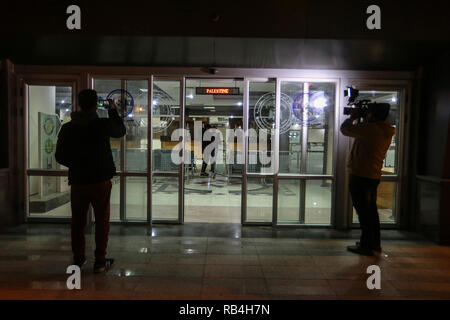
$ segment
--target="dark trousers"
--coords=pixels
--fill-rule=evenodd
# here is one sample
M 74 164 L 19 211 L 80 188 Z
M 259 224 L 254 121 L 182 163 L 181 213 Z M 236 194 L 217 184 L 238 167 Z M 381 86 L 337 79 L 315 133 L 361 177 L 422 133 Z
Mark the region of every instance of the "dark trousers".
M 203 162 L 201 172 L 204 173 L 206 172 L 207 164 L 204 160 Z M 212 162 L 211 167 L 210 171 L 212 172 L 215 172 L 215 163 L 213 163 Z
M 361 177 L 356 175 L 350 174 L 349 181 L 349 187 L 353 205 L 357 213 L 360 224 L 361 230 L 360 246 L 371 249 L 375 249 L 379 248 L 381 244 L 380 237 L 380 227 L 379 218 L 376 201 L 377 199 L 377 188 L 380 182 L 380 180 Z
M 85 229 L 87 221 L 87 215 L 90 203 L 93 206 L 95 217 L 95 239 L 96 245 L 95 256 L 96 262 L 101 263 L 105 261 L 109 230 L 110 210 L 110 199 L 112 184 L 110 179 L 99 183 L 87 185 L 71 185 L 71 204 L 72 212 L 71 235 L 71 241 L 74 260 L 79 261 L 85 259 Z
M 211 169 L 210 170 L 211 172 L 215 172 L 215 161 L 212 163 L 209 162 L 213 161 L 210 158 L 208 163 L 203 160 L 201 171 L 203 173 L 207 172 L 206 171 L 207 165 L 210 163 Z M 211 153 L 211 157 L 214 157 L 215 155 L 215 151 L 214 149 Z M 203 153 L 203 155 L 204 159 L 205 157 Z M 204 149 L 203 152 L 204 153 Z

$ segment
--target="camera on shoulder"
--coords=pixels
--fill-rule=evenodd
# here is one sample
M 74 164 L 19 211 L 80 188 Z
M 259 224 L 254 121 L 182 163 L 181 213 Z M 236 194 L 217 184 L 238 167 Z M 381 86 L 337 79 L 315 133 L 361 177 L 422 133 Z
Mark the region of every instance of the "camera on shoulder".
M 381 103 L 373 102 L 367 99 L 359 100 L 358 99 L 359 94 L 359 90 L 355 88 L 351 87 L 347 87 L 344 91 L 344 96 L 349 98 L 348 99 L 347 107 L 344 107 L 344 111 L 343 114 L 346 115 L 358 114 L 361 118 L 365 118 L 368 112 L 371 112 L 378 108 L 389 109 L 390 105 L 387 103 Z

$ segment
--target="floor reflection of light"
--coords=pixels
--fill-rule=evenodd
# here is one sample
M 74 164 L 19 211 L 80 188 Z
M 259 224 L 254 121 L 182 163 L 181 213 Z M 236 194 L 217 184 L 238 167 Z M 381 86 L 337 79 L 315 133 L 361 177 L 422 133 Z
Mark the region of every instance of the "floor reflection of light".
M 148 248 L 142 248 L 138 251 L 140 251 L 140 253 L 148 253 Z

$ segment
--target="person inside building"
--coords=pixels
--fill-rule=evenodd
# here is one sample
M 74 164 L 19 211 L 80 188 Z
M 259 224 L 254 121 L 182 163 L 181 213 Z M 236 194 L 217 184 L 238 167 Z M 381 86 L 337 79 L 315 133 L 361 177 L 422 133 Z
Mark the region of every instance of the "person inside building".
M 206 174 L 207 165 L 210 164 L 210 172 L 212 177 L 216 176 L 215 175 L 215 160 L 210 158 L 214 158 L 215 154 L 215 149 L 212 150 L 210 157 L 206 157 L 205 154 L 205 150 L 207 146 L 211 143 L 215 141 L 215 137 L 213 135 L 211 138 L 211 142 L 206 140 L 204 140 L 204 135 L 206 131 L 210 129 L 215 129 L 208 123 L 206 123 L 203 130 L 202 135 L 203 139 L 202 140 L 202 147 L 203 161 L 200 175 L 203 176 L 208 176 L 207 172 Z
M 382 165 L 387 151 L 391 143 L 395 130 L 386 119 L 388 118 L 390 108 L 389 104 L 370 104 L 368 109 L 365 113 L 359 108 L 354 108 L 350 115 L 350 117 L 343 122 L 340 129 L 343 135 L 354 138 L 353 144 L 347 162 L 347 168 L 349 172 L 349 189 L 354 207 L 357 213 L 361 228 L 361 234 L 360 241 L 355 244 L 357 245 L 346 247 L 350 251 L 358 254 L 371 256 L 376 252 L 381 252 L 380 226 L 377 208 L 377 189 L 380 182 Z
M 57 162 L 68 167 L 68 180 L 71 187 L 71 207 L 72 211 L 71 230 L 71 240 L 74 264 L 81 267 L 87 262 L 85 254 L 85 228 L 90 203 L 94 209 L 95 221 L 95 240 L 96 244 L 95 255 L 94 272 L 99 273 L 103 272 L 113 265 L 114 259 L 106 257 L 109 230 L 110 210 L 110 198 L 112 186 L 111 178 L 117 173 L 113 160 L 110 143 L 110 138 L 120 138 L 126 134 L 126 128 L 116 109 L 116 105 L 112 100 L 108 100 L 108 110 L 109 118 L 98 118 L 97 111 L 98 98 L 96 91 L 88 89 L 81 91 L 78 95 L 78 102 L 81 110 L 71 114 L 71 121 L 63 125 L 59 133 L 55 157 Z

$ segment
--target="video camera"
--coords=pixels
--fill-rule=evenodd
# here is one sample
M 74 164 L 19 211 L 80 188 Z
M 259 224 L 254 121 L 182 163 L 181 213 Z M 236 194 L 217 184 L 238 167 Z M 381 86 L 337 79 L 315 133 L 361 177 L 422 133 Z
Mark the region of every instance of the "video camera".
M 106 99 L 102 99 L 104 98 L 99 97 L 97 102 L 98 106 L 98 107 L 102 107 L 106 109 L 110 108 L 109 107 L 109 101 Z
M 348 101 L 347 105 L 350 107 L 344 107 L 343 115 L 351 115 L 355 112 L 359 114 L 361 118 L 365 118 L 368 112 L 373 111 L 378 108 L 381 108 L 389 110 L 390 106 L 388 103 L 381 103 L 371 102 L 371 100 L 357 100 L 359 94 L 359 90 L 351 87 L 347 87 L 344 91 L 344 96 L 347 97 L 348 95 Z

